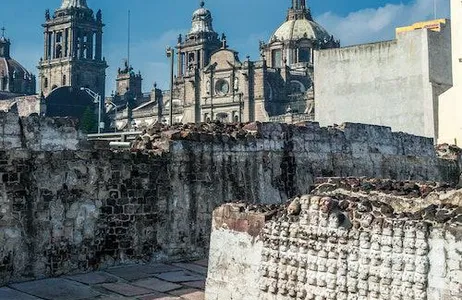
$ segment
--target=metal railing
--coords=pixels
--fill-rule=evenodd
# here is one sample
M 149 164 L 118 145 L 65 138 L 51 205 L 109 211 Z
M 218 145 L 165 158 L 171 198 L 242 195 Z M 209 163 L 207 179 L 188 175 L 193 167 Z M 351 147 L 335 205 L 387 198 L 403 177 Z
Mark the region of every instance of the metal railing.
M 118 132 L 110 133 L 92 134 L 88 134 L 86 138 L 90 141 L 99 141 L 120 142 L 129 142 L 134 141 L 137 137 L 141 135 L 143 133 L 140 131 L 135 131 L 131 132 Z
M 269 122 L 289 123 L 296 123 L 306 121 L 313 121 L 314 119 L 314 115 L 310 114 L 304 114 L 299 113 L 295 114 L 288 113 L 283 115 L 273 116 L 269 118 Z

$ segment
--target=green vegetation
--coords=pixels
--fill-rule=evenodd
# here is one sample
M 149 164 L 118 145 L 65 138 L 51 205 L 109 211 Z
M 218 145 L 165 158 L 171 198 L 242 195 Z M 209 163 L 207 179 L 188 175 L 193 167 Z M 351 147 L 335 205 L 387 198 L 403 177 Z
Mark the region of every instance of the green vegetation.
M 93 110 L 89 105 L 85 110 L 80 120 L 80 129 L 85 133 L 95 133 L 97 132 L 98 124 L 97 118 Z

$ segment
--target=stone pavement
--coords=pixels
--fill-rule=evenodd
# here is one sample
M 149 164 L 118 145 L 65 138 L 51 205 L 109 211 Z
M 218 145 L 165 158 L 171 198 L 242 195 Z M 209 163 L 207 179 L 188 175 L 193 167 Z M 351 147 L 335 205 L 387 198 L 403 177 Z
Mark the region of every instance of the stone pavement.
M 207 273 L 207 260 L 186 263 L 136 265 L 122 266 L 85 274 L 73 275 L 14 284 L 0 288 L 0 300 L 105 300 L 121 300 L 125 299 L 142 300 L 204 300 L 205 281 Z

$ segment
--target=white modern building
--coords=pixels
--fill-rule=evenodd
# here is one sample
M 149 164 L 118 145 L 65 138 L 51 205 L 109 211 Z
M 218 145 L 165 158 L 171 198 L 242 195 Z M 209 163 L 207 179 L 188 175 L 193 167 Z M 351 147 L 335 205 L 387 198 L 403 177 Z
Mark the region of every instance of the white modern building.
M 451 25 L 449 20 L 441 19 L 432 21 L 417 23 L 411 26 L 396 29 L 396 40 L 386 41 L 341 48 L 316 51 L 315 58 L 315 119 L 323 126 L 348 122 L 371 124 L 391 127 L 393 131 L 398 131 L 438 139 L 438 97 L 452 87 L 451 64 Z M 460 0 L 453 0 L 460 5 Z
M 453 87 L 440 96 L 439 113 L 439 119 L 440 123 L 439 130 L 439 143 L 457 144 L 460 148 L 462 145 L 462 1 L 458 0 L 450 0 L 451 4 L 452 38 L 452 59 Z

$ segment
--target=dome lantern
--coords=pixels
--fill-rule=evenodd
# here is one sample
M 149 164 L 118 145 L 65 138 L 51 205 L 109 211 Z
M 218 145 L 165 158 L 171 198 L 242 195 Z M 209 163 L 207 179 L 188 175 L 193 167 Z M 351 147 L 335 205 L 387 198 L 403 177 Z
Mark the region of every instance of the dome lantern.
M 73 8 L 83 8 L 88 9 L 88 7 L 86 1 L 87 0 L 63 0 L 60 9 L 61 10 Z
M 192 18 L 192 27 L 189 33 L 189 34 L 208 33 L 213 33 L 215 32 L 213 28 L 213 20 L 211 12 L 206 8 L 204 7 L 205 5 L 204 1 L 200 1 L 200 7 L 195 11 L 194 12 Z
M 10 44 L 11 46 L 10 40 L 5 37 L 5 27 L 2 27 L 0 30 L 2 31 L 0 39 L 0 57 L 10 58 Z
M 261 43 L 261 50 L 268 66 L 274 68 L 281 68 L 285 66 L 289 66 L 295 69 L 312 68 L 313 65 L 314 51 L 319 49 L 338 48 L 341 44 L 319 24 L 315 22 L 307 5 L 305 0 L 291 0 L 291 6 L 288 10 L 286 19 L 273 34 L 270 38 L 267 44 Z

